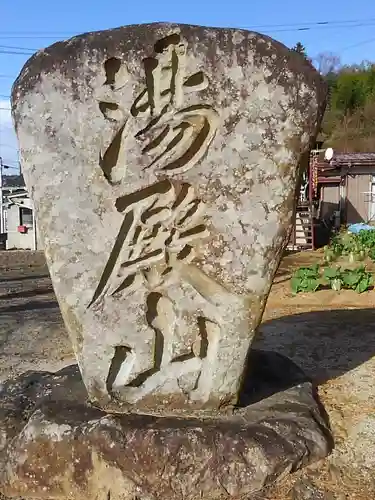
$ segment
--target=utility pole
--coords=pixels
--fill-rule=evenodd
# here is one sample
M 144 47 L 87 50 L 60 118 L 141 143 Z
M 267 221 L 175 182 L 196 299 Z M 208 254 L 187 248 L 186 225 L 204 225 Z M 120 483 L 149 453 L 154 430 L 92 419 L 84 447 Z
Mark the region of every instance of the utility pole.
M 3 161 L 1 156 L 0 159 L 0 234 L 4 233 L 4 216 L 3 197 Z
M 6 169 L 13 168 L 8 165 L 4 164 L 3 161 L 2 157 L 0 155 L 0 232 L 1 234 L 5 232 L 4 215 L 3 193 L 3 170 Z
M 33 250 L 36 251 L 37 249 L 37 230 L 35 214 L 34 204 L 32 202 L 32 211 L 33 229 Z

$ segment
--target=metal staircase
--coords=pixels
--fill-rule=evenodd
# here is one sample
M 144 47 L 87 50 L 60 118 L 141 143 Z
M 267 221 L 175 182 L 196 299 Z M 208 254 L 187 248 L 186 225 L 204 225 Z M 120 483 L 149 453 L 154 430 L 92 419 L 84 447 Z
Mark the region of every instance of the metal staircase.
M 307 204 L 298 204 L 296 211 L 295 222 L 289 243 L 287 247 L 288 250 L 303 250 L 314 249 L 313 221 L 312 208 L 310 204 L 306 203 Z

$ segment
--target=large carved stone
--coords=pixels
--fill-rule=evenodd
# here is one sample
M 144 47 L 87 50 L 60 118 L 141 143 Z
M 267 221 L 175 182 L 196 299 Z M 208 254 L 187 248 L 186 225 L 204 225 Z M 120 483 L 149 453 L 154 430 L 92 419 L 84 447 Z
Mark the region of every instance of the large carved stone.
M 273 277 L 289 233 L 301 159 L 316 133 L 324 106 L 325 92 L 318 73 L 301 57 L 265 36 L 245 31 L 153 23 L 79 36 L 39 52 L 27 63 L 13 88 L 13 113 L 20 145 L 23 171 L 36 208 L 36 213 L 54 287 L 90 398 L 98 404 L 122 411 L 174 412 L 226 406 L 236 400 L 246 355 L 261 316 Z

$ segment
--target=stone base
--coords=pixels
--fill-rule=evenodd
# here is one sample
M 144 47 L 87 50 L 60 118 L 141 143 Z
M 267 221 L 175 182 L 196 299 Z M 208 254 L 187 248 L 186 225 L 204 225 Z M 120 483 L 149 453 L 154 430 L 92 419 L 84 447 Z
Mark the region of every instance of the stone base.
M 332 440 L 323 410 L 314 395 L 313 387 L 300 370 L 287 359 L 274 353 L 253 352 L 249 360 L 251 378 L 245 378 L 240 403 L 244 405 L 221 417 L 195 418 L 160 417 L 143 415 L 111 415 L 86 404 L 87 397 L 77 366 L 71 366 L 57 373 L 28 373 L 4 384 L 0 393 L 0 491 L 7 496 L 21 496 L 25 498 L 50 498 L 82 500 L 132 500 L 177 499 L 182 500 L 234 498 L 247 497 L 292 471 L 325 457 L 331 450 Z M 264 396 L 270 396 L 255 403 L 258 398 Z M 276 388 L 284 390 L 272 394 Z M 251 386 L 249 380 L 256 380 Z

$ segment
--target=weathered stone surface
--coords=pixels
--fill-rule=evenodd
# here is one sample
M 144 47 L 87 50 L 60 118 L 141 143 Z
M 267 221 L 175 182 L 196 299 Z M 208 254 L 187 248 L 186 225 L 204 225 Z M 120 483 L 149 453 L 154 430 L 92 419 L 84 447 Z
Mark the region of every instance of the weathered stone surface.
M 0 491 L 7 496 L 85 500 L 125 500 L 137 498 L 172 500 L 182 500 L 236 498 L 258 498 L 251 495 L 292 471 L 326 456 L 331 447 L 330 433 L 319 405 L 314 399 L 311 383 L 304 382 L 252 405 L 238 409 L 225 417 L 205 419 L 149 416 L 140 414 L 124 415 L 107 414 L 85 403 L 86 392 L 77 366 L 71 366 L 55 374 L 45 372 L 29 373 L 4 384 L 0 393 Z M 272 364 L 274 368 L 271 377 L 257 378 L 259 387 L 271 388 L 277 375 L 285 387 L 301 378 L 301 372 L 291 362 L 276 354 L 252 352 L 250 358 L 253 376 L 264 373 L 263 364 Z M 258 399 L 251 388 L 250 399 Z
M 12 102 L 25 179 L 33 199 L 52 280 L 86 386 L 92 400 L 104 406 L 111 402 L 118 410 L 149 411 L 221 407 L 236 401 L 246 354 L 261 316 L 274 274 L 289 231 L 300 162 L 316 132 L 324 109 L 325 92 L 318 74 L 302 57 L 267 37 L 246 31 L 153 23 L 80 36 L 39 52 L 27 63 L 13 88 Z

